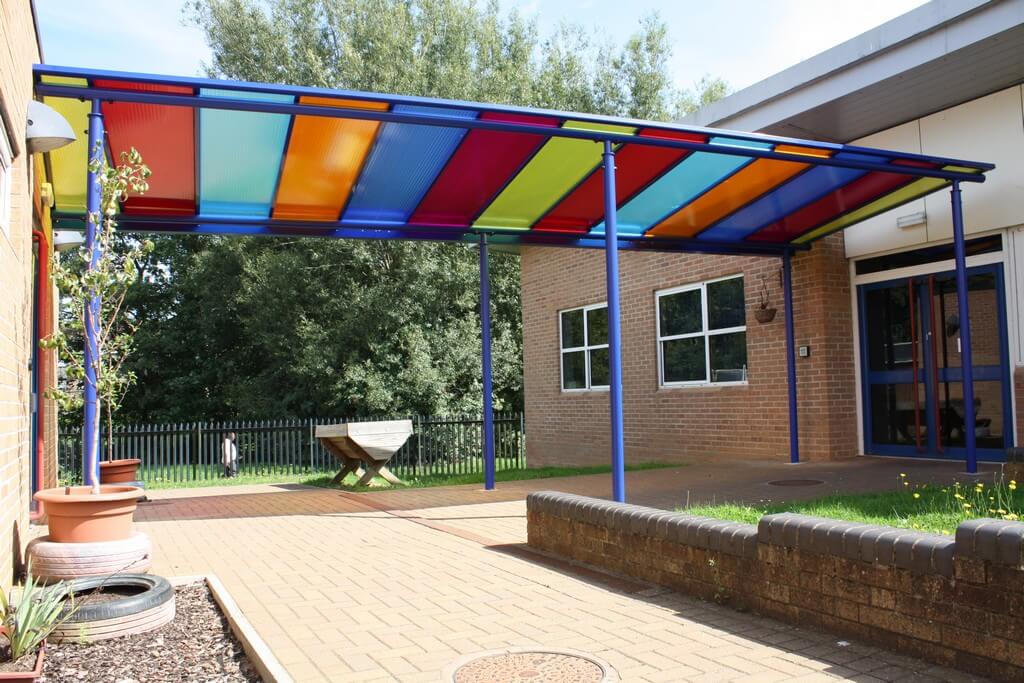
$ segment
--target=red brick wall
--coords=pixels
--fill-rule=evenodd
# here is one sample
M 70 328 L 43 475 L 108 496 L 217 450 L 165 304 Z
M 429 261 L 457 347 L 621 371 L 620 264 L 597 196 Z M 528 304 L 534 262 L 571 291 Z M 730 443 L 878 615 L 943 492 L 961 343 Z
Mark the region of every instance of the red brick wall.
M 1024 523 L 977 519 L 961 523 L 953 537 L 790 514 L 765 515 L 756 527 L 556 492 L 535 492 L 527 498 L 528 542 L 531 547 L 745 610 L 749 610 L 804 627 L 856 638 L 908 655 L 1006 681 L 1024 681 Z
M 784 321 L 780 278 L 781 260 L 776 258 L 641 253 L 621 252 L 625 437 L 627 462 L 674 462 L 710 457 L 789 458 Z M 606 300 L 603 251 L 529 247 L 522 250 L 523 329 L 528 461 L 531 466 L 558 464 L 603 464 L 608 458 L 608 392 L 564 392 L 560 391 L 558 311 Z M 856 400 L 849 276 L 841 236 L 835 236 L 794 257 L 795 326 L 798 345 L 810 344 L 810 358 L 797 358 L 801 454 L 806 460 L 851 456 L 857 453 Z M 658 384 L 655 291 L 743 272 L 747 311 L 748 382 L 747 386 L 662 388 Z M 761 324 L 755 320 L 762 274 L 767 276 L 771 305 L 779 310 L 773 323 Z

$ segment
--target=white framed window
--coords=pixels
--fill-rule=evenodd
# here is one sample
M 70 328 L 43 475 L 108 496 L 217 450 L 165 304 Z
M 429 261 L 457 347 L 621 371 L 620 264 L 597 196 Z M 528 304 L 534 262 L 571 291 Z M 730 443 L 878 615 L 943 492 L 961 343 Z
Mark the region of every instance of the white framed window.
M 592 305 L 559 311 L 561 389 L 567 391 L 607 390 L 609 385 L 608 322 L 606 302 Z
M 659 369 L 660 386 L 688 386 L 742 384 L 747 382 L 746 317 L 743 275 L 734 275 L 726 277 L 656 292 L 656 309 Z
M 0 123 L 0 233 L 9 236 L 10 232 L 12 196 L 12 170 L 13 156 L 6 130 L 1 120 Z

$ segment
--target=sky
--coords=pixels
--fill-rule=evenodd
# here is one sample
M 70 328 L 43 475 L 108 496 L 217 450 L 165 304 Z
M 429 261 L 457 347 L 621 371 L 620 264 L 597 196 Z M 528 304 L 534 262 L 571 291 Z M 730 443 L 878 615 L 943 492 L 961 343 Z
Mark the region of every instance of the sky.
M 642 16 L 657 11 L 668 24 L 674 53 L 670 67 L 678 87 L 689 88 L 704 74 L 724 78 L 733 90 L 741 89 L 923 4 L 925 0 L 682 0 L 501 0 L 501 7 L 535 17 L 542 35 L 549 35 L 562 21 L 573 21 L 609 36 L 620 45 L 635 31 Z M 201 31 L 182 22 L 183 0 L 90 0 L 84 12 L 82 0 L 36 0 L 45 59 L 50 64 L 191 76 L 202 75 L 204 62 L 209 62 L 210 54 Z

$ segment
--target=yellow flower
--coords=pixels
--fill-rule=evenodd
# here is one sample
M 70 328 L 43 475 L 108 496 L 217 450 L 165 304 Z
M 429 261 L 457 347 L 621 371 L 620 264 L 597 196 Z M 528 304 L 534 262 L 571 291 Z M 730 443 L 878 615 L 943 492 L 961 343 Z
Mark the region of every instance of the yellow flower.
M 902 478 L 906 478 L 907 475 L 905 473 L 901 473 L 898 475 Z
M 916 492 L 913 493 L 913 498 L 918 499 L 920 498 L 920 493 Z
M 959 500 L 963 500 L 964 498 L 961 494 L 957 493 L 955 493 L 954 496 L 954 498 Z
M 972 507 L 970 503 L 964 503 L 962 507 L 966 510 L 972 509 L 970 508 Z
M 1004 515 L 1004 519 L 1008 521 L 1017 521 L 1018 519 L 1018 515 L 1012 513 L 1008 513 Z
M 1015 481 L 1011 481 L 1008 487 L 1011 491 L 1015 491 L 1017 487 L 1017 486 Z
M 1007 510 L 1001 508 L 996 511 L 1000 514 L 1003 515 L 1007 514 Z
M 908 487 L 909 486 L 909 482 L 905 481 L 903 483 L 904 487 Z

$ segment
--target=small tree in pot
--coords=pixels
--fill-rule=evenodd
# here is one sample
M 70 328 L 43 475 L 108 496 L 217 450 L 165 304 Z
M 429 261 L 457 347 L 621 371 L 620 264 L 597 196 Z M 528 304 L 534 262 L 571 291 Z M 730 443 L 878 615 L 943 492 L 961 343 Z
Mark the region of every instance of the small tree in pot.
M 98 252 L 96 260 L 88 249 L 81 248 L 78 259 L 63 263 L 55 258 L 52 268 L 54 281 L 61 293 L 62 309 L 60 329 L 42 342 L 44 347 L 57 350 L 65 374 L 60 385 L 46 392 L 47 397 L 56 400 L 63 410 L 80 410 L 83 405 L 83 391 L 87 383 L 92 381 L 87 370 L 82 341 L 86 335 L 87 310 L 94 295 L 98 295 L 101 303 L 99 313 L 91 319 L 98 352 L 92 362 L 99 408 L 95 413 L 96 424 L 84 426 L 98 434 L 99 419 L 105 419 L 107 428 L 106 462 L 101 464 L 102 482 L 134 482 L 139 459 L 114 460 L 111 435 L 113 417 L 127 391 L 136 382 L 136 375 L 123 365 L 134 348 L 134 335 L 139 323 L 125 305 L 127 292 L 139 276 L 139 266 L 144 256 L 153 249 L 152 242 L 118 237 L 116 217 L 122 203 L 130 194 L 141 195 L 147 191 L 150 172 L 138 151 L 133 148 L 121 154 L 119 165 L 110 166 L 101 150 L 91 156 L 90 171 L 97 173 L 101 189 L 100 210 L 92 219 L 97 226 L 95 248 Z M 104 476 L 122 470 L 121 477 Z

